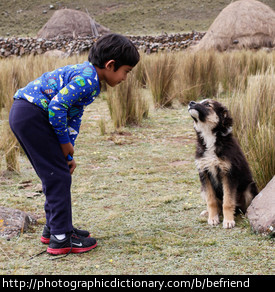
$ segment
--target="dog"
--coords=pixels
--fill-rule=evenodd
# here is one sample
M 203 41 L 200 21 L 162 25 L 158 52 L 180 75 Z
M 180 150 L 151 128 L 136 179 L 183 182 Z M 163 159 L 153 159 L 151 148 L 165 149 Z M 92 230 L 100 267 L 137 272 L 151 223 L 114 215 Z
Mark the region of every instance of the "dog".
M 215 226 L 219 224 L 219 215 L 222 209 L 223 217 L 223 227 L 229 229 L 235 226 L 234 216 L 236 211 L 240 211 L 244 214 L 251 201 L 258 193 L 256 185 L 254 181 L 246 159 L 236 139 L 233 137 L 232 130 L 233 121 L 227 108 L 215 100 L 207 99 L 200 102 L 191 101 L 188 106 L 188 111 L 194 121 L 194 126 L 197 136 L 197 144 L 195 158 L 195 163 L 198 170 L 201 184 L 201 193 L 207 204 L 208 220 L 208 224 Z

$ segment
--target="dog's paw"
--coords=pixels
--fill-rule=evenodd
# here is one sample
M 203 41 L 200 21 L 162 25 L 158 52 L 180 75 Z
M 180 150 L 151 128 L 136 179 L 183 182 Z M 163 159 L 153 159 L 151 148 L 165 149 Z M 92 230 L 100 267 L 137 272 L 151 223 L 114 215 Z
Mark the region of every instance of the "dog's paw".
M 223 224 L 223 228 L 228 229 L 230 229 L 234 227 L 235 225 L 235 221 L 233 220 L 225 220 L 224 218 Z
M 219 218 L 219 216 L 217 215 L 211 218 L 208 218 L 208 224 L 212 226 L 215 226 L 219 224 L 220 223 Z

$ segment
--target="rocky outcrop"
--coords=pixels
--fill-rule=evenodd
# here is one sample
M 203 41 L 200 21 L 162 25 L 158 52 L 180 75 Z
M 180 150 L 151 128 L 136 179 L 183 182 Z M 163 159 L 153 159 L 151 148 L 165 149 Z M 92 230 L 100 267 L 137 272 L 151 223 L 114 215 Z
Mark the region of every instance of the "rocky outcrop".
M 4 38 L 0 38 L 0 57 L 4 58 L 11 56 L 21 56 L 31 54 L 43 54 L 48 51 L 55 50 L 59 50 L 64 52 L 68 56 L 75 54 L 79 54 L 88 51 L 93 44 L 99 37 L 89 36 L 91 37 L 79 37 L 75 38 L 69 37 L 58 37 L 53 39 L 37 38 L 26 38 L 20 37 Z M 205 33 L 193 32 L 192 33 L 168 35 L 165 34 L 157 36 L 128 36 L 139 49 L 147 53 L 162 51 L 184 50 L 185 49 L 195 42 L 200 40 Z
M 32 216 L 20 210 L 4 207 L 0 206 L 0 237 L 5 237 L 3 238 L 9 239 L 20 234 L 21 233 L 25 232 L 28 228 L 30 224 L 34 224 L 36 223 L 36 219 Z
M 273 178 L 259 194 L 255 197 L 250 205 L 247 210 L 247 216 L 249 220 L 253 230 L 258 233 L 269 234 L 274 236 L 275 232 L 275 175 Z

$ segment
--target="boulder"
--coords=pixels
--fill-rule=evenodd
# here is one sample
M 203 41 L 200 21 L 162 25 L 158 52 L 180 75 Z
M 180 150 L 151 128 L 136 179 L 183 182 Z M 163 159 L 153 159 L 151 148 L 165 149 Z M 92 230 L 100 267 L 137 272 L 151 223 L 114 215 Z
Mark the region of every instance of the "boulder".
M 275 235 L 275 175 L 270 182 L 266 186 L 253 200 L 247 210 L 246 216 L 249 220 L 253 230 L 258 233 L 269 234 Z
M 0 237 L 3 237 L 9 239 L 20 234 L 21 233 L 25 232 L 28 228 L 30 224 L 36 224 L 36 219 L 31 215 L 23 211 L 15 209 L 0 206 Z

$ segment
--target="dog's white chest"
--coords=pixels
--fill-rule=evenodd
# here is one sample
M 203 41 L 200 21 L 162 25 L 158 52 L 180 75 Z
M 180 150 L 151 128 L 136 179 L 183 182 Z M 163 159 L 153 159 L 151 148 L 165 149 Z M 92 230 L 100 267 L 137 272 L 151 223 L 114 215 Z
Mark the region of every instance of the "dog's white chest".
M 197 168 L 199 172 L 203 172 L 206 171 L 212 174 L 212 178 L 213 176 L 216 180 L 218 172 L 219 170 L 221 174 L 229 171 L 231 167 L 231 163 L 228 161 L 218 157 L 215 153 L 213 149 L 210 150 L 212 151 L 205 151 L 204 155 L 200 158 L 195 160 L 195 163 Z
M 222 172 L 225 172 L 229 170 L 231 166 L 231 164 L 216 155 L 215 148 L 216 136 L 211 133 L 213 132 L 209 131 L 204 131 L 204 135 L 201 135 L 204 140 L 205 145 L 206 147 L 205 151 L 201 157 L 195 160 L 196 165 L 197 169 L 201 172 L 206 171 L 211 172 L 212 176 L 216 179 L 218 170 Z
M 195 162 L 197 167 L 199 171 L 208 171 L 215 175 L 217 171 L 217 166 L 218 168 L 220 164 L 220 160 L 216 155 L 213 149 L 209 150 L 206 150 L 201 158 L 197 159 L 196 160 Z

